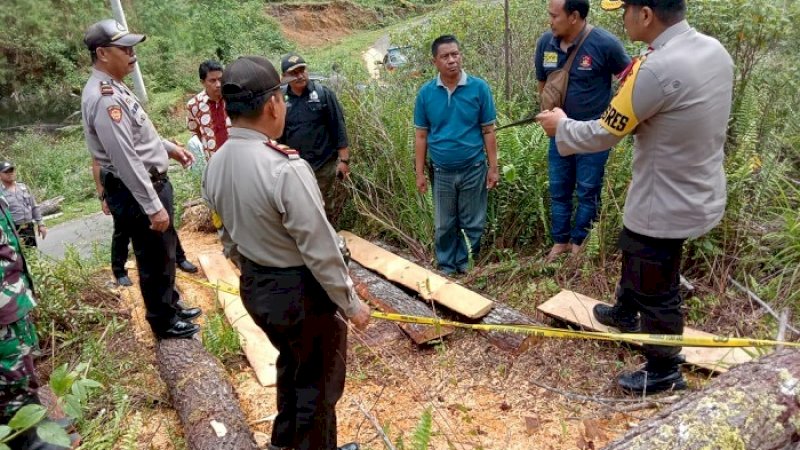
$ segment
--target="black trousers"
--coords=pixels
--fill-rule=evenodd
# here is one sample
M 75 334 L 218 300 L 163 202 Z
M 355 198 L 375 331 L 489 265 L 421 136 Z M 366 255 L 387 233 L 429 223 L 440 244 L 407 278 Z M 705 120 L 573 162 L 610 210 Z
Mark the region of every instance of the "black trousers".
M 131 238 L 127 233 L 127 229 L 125 226 L 118 224 L 118 219 L 112 215 L 114 225 L 114 229 L 112 237 L 111 250 L 111 265 L 113 273 L 116 279 L 127 275 L 127 271 L 125 268 L 125 264 L 128 258 L 128 248 Z M 180 240 L 176 234 L 176 262 L 180 262 L 186 260 L 184 249 L 182 247 Z
M 24 246 L 33 247 L 37 247 L 35 227 L 34 222 L 29 222 L 31 223 L 17 225 L 16 227 L 18 235 L 22 242 L 21 242 Z
M 336 307 L 306 267 L 283 268 L 268 268 L 242 257 L 240 285 L 243 304 L 254 320 L 264 331 L 279 353 L 277 364 L 277 402 L 278 414 L 274 422 L 271 439 L 273 445 L 298 450 L 335 450 L 337 446 L 335 405 L 343 394 L 345 384 L 347 327 L 343 319 L 336 316 Z
M 175 251 L 177 235 L 173 226 L 173 189 L 168 179 L 157 184 L 158 195 L 170 218 L 170 226 L 165 232 L 151 231 L 149 218 L 128 189 L 119 179 L 109 173 L 104 173 L 102 177 L 103 185 L 107 196 L 106 200 L 114 220 L 115 228 L 131 238 L 138 269 L 140 289 L 147 309 L 146 317 L 155 334 L 160 334 L 178 321 L 175 304 L 178 300 L 175 288 Z
M 618 304 L 625 312 L 641 314 L 641 333 L 658 334 L 683 334 L 684 318 L 681 310 L 682 300 L 679 290 L 679 272 L 683 246 L 685 239 L 663 239 L 650 237 L 635 233 L 624 227 L 618 241 L 623 254 L 621 275 L 616 294 Z M 644 353 L 650 368 L 674 365 L 682 347 L 644 345 Z

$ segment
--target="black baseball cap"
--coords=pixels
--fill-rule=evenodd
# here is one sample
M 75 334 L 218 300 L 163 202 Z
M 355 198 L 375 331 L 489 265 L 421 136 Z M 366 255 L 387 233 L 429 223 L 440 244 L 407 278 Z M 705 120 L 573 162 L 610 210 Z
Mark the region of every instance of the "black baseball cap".
M 294 77 L 286 77 L 282 79 L 271 62 L 266 58 L 258 56 L 242 56 L 229 65 L 223 73 L 222 82 L 222 95 L 226 103 L 227 110 L 239 113 L 249 111 L 258 105 L 261 98 L 291 81 Z
M 618 9 L 625 5 L 647 6 L 651 7 L 668 6 L 675 6 L 684 3 L 686 0 L 602 0 L 600 5 L 603 10 L 610 11 Z
M 122 24 L 113 19 L 106 19 L 95 23 L 86 30 L 84 38 L 84 43 L 91 52 L 100 47 L 104 47 L 113 45 L 123 47 L 132 47 L 142 42 L 146 39 L 146 35 L 130 33 Z
M 282 73 L 286 74 L 288 72 L 292 71 L 301 67 L 307 67 L 307 64 L 304 59 L 300 56 L 296 54 L 286 54 L 281 60 L 281 67 Z
M 9 161 L 4 161 L 0 162 L 0 173 L 4 173 L 12 169 L 14 169 L 14 164 Z

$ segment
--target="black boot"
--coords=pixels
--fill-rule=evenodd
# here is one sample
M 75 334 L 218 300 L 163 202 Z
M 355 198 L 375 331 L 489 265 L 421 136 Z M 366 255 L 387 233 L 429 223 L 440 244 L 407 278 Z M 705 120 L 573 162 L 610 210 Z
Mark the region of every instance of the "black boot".
M 631 393 L 648 395 L 671 390 L 682 390 L 687 388 L 687 384 L 679 368 L 679 362 L 684 360 L 680 357 L 676 357 L 668 361 L 664 361 L 648 362 L 643 369 L 638 371 L 621 375 L 618 380 L 618 385 L 625 391 Z
M 601 324 L 619 329 L 622 333 L 638 333 L 641 328 L 639 318 L 636 313 L 632 313 L 625 311 L 617 305 L 612 307 L 601 303 L 594 306 L 593 311 L 594 318 Z

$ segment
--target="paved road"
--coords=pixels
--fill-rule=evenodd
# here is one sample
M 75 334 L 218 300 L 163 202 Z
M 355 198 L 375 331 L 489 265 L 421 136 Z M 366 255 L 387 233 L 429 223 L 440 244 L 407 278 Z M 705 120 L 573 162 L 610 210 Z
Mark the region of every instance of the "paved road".
M 66 245 L 72 245 L 77 248 L 82 257 L 90 257 L 95 245 L 109 245 L 113 229 L 113 223 L 111 216 L 107 216 L 100 212 L 92 215 L 66 222 L 49 229 L 46 239 L 38 239 L 38 248 L 46 255 L 60 259 L 64 256 Z

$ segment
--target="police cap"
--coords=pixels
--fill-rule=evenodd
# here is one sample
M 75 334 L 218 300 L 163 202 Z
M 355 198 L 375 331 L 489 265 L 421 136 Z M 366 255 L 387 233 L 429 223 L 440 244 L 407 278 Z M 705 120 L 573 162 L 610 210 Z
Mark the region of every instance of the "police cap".
M 146 35 L 130 33 L 122 24 L 113 19 L 105 19 L 93 24 L 86 30 L 84 38 L 84 43 L 91 52 L 100 47 L 112 46 L 131 47 L 140 43 L 146 39 Z
M 258 56 L 242 56 L 229 65 L 223 73 L 222 82 L 222 95 L 226 103 L 226 110 L 240 113 L 249 111 L 261 104 L 261 100 L 268 94 L 286 84 L 294 78 L 290 77 L 281 78 L 272 64 L 268 59 Z
M 307 64 L 304 59 L 300 56 L 296 54 L 286 54 L 281 60 L 281 67 L 282 73 L 286 74 L 286 73 L 297 69 L 303 67 L 307 67 Z
M 685 0 L 602 0 L 600 5 L 603 10 L 610 11 L 618 9 L 625 5 L 648 6 L 652 8 L 673 9 L 679 6 L 683 7 Z

